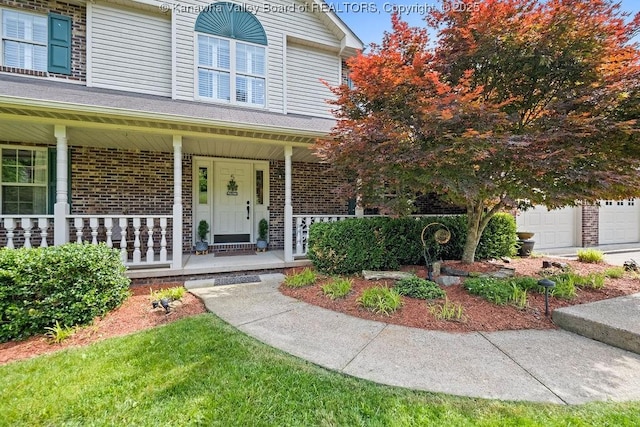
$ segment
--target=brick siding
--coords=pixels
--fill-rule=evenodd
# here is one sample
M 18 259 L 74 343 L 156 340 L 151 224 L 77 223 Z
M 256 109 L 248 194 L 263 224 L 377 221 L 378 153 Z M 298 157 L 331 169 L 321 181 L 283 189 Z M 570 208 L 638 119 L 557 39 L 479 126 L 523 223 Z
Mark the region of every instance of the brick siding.
M 108 148 L 73 147 L 71 157 L 71 214 L 86 215 L 96 214 L 111 215 L 143 215 L 148 214 L 171 215 L 173 207 L 173 153 L 141 151 L 126 151 Z M 191 155 L 185 154 L 182 159 L 183 201 L 183 251 L 190 251 L 192 247 L 192 221 L 191 216 L 192 194 L 192 165 Z M 171 230 L 167 231 L 168 250 L 172 247 L 172 237 Z
M 598 246 L 599 242 L 599 207 L 596 205 L 582 205 L 582 247 Z
M 44 15 L 51 12 L 70 17 L 72 22 L 72 38 L 71 75 L 60 74 L 16 68 L 0 66 L 0 71 L 5 72 L 42 77 L 50 77 L 58 79 L 81 81 L 86 81 L 86 6 L 62 1 L 26 0 L 0 0 L 0 8 L 7 8 L 18 9 L 25 12 L 29 12 Z
M 337 176 L 329 171 L 327 165 L 314 163 L 298 162 L 292 162 L 292 205 L 294 215 L 306 214 L 343 215 L 348 214 L 348 201 L 340 198 L 335 192 L 336 187 L 342 182 Z M 285 192 L 285 161 L 270 160 L 270 214 L 269 241 L 270 248 L 280 249 L 284 248 L 284 214 Z

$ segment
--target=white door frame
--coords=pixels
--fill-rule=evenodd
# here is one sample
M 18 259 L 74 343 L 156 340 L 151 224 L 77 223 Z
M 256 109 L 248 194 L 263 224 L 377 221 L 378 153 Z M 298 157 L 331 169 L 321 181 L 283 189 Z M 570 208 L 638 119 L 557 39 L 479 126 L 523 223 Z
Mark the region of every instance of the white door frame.
M 192 211 L 193 227 L 192 238 L 194 243 L 199 240 L 197 233 L 197 227 L 200 220 L 205 218 L 210 226 L 210 232 L 208 237 L 210 245 L 217 243 L 213 239 L 213 225 L 215 220 L 214 213 L 215 209 L 213 204 L 215 199 L 214 195 L 215 185 L 214 181 L 216 164 L 217 162 L 250 164 L 252 176 L 250 191 L 252 195 L 251 211 L 250 242 L 255 243 L 258 236 L 258 223 L 263 217 L 269 221 L 269 205 L 270 201 L 269 174 L 269 161 L 199 156 L 194 156 L 192 163 L 192 204 Z M 202 206 L 199 202 L 199 167 L 208 167 L 207 206 Z M 259 203 L 256 184 L 256 178 L 258 171 L 262 171 L 262 203 Z

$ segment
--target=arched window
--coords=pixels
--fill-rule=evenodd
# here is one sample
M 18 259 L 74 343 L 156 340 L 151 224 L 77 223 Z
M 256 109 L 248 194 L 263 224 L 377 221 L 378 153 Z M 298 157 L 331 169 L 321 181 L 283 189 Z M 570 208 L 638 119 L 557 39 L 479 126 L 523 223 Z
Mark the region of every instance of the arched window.
M 265 106 L 266 82 L 266 50 L 267 40 L 265 32 L 258 19 L 241 5 L 227 2 L 218 2 L 210 5 L 198 16 L 195 26 L 197 34 L 198 94 L 200 98 L 254 106 Z

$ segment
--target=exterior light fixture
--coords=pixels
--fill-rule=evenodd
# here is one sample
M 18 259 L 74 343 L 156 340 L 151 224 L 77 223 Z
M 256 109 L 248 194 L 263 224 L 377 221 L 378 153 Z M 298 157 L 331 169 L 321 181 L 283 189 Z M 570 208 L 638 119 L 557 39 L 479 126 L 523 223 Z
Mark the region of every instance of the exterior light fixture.
M 549 316 L 549 305 L 548 301 L 549 289 L 555 287 L 555 282 L 546 278 L 539 281 L 538 280 L 538 285 L 544 287 L 545 291 L 545 316 Z

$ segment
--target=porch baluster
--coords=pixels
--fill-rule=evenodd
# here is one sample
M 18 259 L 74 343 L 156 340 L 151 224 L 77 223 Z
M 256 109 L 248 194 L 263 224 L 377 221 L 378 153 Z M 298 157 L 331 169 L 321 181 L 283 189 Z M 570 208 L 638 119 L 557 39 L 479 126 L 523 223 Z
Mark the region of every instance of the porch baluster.
M 24 236 L 24 247 L 26 248 L 30 248 L 32 247 L 31 242 L 31 236 L 32 222 L 30 218 L 22 218 L 21 221 L 21 226 L 23 230 Z
M 141 248 L 140 235 L 141 219 L 138 217 L 133 218 L 134 235 L 135 237 L 134 242 L 133 263 L 138 265 L 141 261 L 141 253 L 140 246 Z
M 303 220 L 301 217 L 297 217 L 296 220 L 296 255 L 302 255 L 303 253 L 302 236 Z
M 82 218 L 74 218 L 74 226 L 76 230 L 76 242 L 78 243 L 82 243 L 82 239 L 84 222 Z
M 15 248 L 14 244 L 14 240 L 15 220 L 12 218 L 5 218 L 4 221 L 4 225 L 6 230 L 7 238 L 7 247 L 11 249 Z
M 154 242 L 153 238 L 154 222 L 154 218 L 148 217 L 146 220 L 147 232 L 148 236 L 147 245 L 146 260 L 148 263 L 153 262 L 154 258 Z
M 104 219 L 104 224 L 106 231 L 106 244 L 108 248 L 113 248 L 112 236 L 113 220 L 113 219 L 109 217 Z
M 40 230 L 41 240 L 40 247 L 47 247 L 48 245 L 47 239 L 49 222 L 47 218 L 38 218 L 38 227 Z
M 91 217 L 89 221 L 90 221 L 91 234 L 92 238 L 92 245 L 96 245 L 98 244 L 97 240 L 99 223 L 99 219 L 96 217 Z
M 120 247 L 121 257 L 124 264 L 128 261 L 127 242 L 126 238 L 127 232 L 127 228 L 128 224 L 127 218 L 119 218 L 118 221 L 119 227 L 121 231 Z
M 161 235 L 160 252 L 160 262 L 166 262 L 167 260 L 167 242 L 166 238 L 167 218 L 160 218 Z

